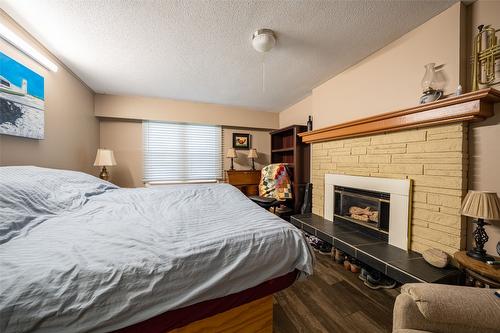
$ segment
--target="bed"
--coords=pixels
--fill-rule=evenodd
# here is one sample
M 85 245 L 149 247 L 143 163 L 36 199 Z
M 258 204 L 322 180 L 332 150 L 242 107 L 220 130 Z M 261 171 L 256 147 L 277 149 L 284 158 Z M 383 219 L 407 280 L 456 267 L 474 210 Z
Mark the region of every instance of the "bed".
M 178 185 L 161 188 L 124 189 L 81 172 L 25 166 L 21 167 L 0 167 L 0 331 L 5 332 L 140 332 L 165 332 L 203 324 L 211 318 L 242 317 L 244 305 L 254 310 L 268 308 L 271 294 L 291 284 L 296 279 L 312 274 L 313 256 L 303 236 L 299 230 L 253 203 L 234 187 L 226 184 Z

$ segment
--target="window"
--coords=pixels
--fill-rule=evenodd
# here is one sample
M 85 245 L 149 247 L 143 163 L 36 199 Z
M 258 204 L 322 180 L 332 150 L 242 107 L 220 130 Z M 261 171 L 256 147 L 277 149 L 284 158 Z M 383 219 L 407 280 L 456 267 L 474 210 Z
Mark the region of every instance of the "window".
M 183 181 L 214 180 L 222 178 L 222 132 L 220 126 L 215 126 L 184 124 L 149 121 L 144 121 L 143 125 L 144 139 L 144 178 L 146 182 L 169 181 Z

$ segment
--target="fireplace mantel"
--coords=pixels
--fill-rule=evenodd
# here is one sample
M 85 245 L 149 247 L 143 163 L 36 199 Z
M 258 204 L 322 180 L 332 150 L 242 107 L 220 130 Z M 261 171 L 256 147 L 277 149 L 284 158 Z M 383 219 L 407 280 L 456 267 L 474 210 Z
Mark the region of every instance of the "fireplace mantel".
M 492 88 L 488 88 L 454 97 L 405 109 L 369 117 L 299 134 L 305 143 L 314 143 L 384 132 L 388 132 L 411 128 L 458 122 L 483 120 L 494 115 L 494 104 L 500 102 L 500 91 Z

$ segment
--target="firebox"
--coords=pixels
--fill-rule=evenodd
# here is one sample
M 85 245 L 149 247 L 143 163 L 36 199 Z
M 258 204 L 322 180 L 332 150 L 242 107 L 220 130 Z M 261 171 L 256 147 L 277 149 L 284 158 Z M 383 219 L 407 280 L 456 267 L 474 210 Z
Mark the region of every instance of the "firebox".
M 389 230 L 390 198 L 390 194 L 388 193 L 367 190 L 341 186 L 334 186 L 334 220 L 353 223 L 364 231 L 374 235 L 386 241 L 388 240 Z

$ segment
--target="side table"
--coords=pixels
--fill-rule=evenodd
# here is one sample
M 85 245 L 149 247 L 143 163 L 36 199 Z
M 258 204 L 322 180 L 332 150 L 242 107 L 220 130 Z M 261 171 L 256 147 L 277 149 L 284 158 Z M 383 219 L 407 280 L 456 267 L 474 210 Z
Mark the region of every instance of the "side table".
M 500 265 L 489 265 L 483 262 L 467 256 L 466 251 L 455 252 L 454 257 L 465 274 L 465 284 L 468 286 L 472 286 L 484 288 L 500 288 Z M 494 260 L 500 260 L 497 256 Z
M 227 175 L 228 183 L 236 187 L 242 191 L 245 195 L 250 196 L 255 195 L 259 195 L 259 190 L 258 188 L 261 176 L 261 170 L 227 170 Z

